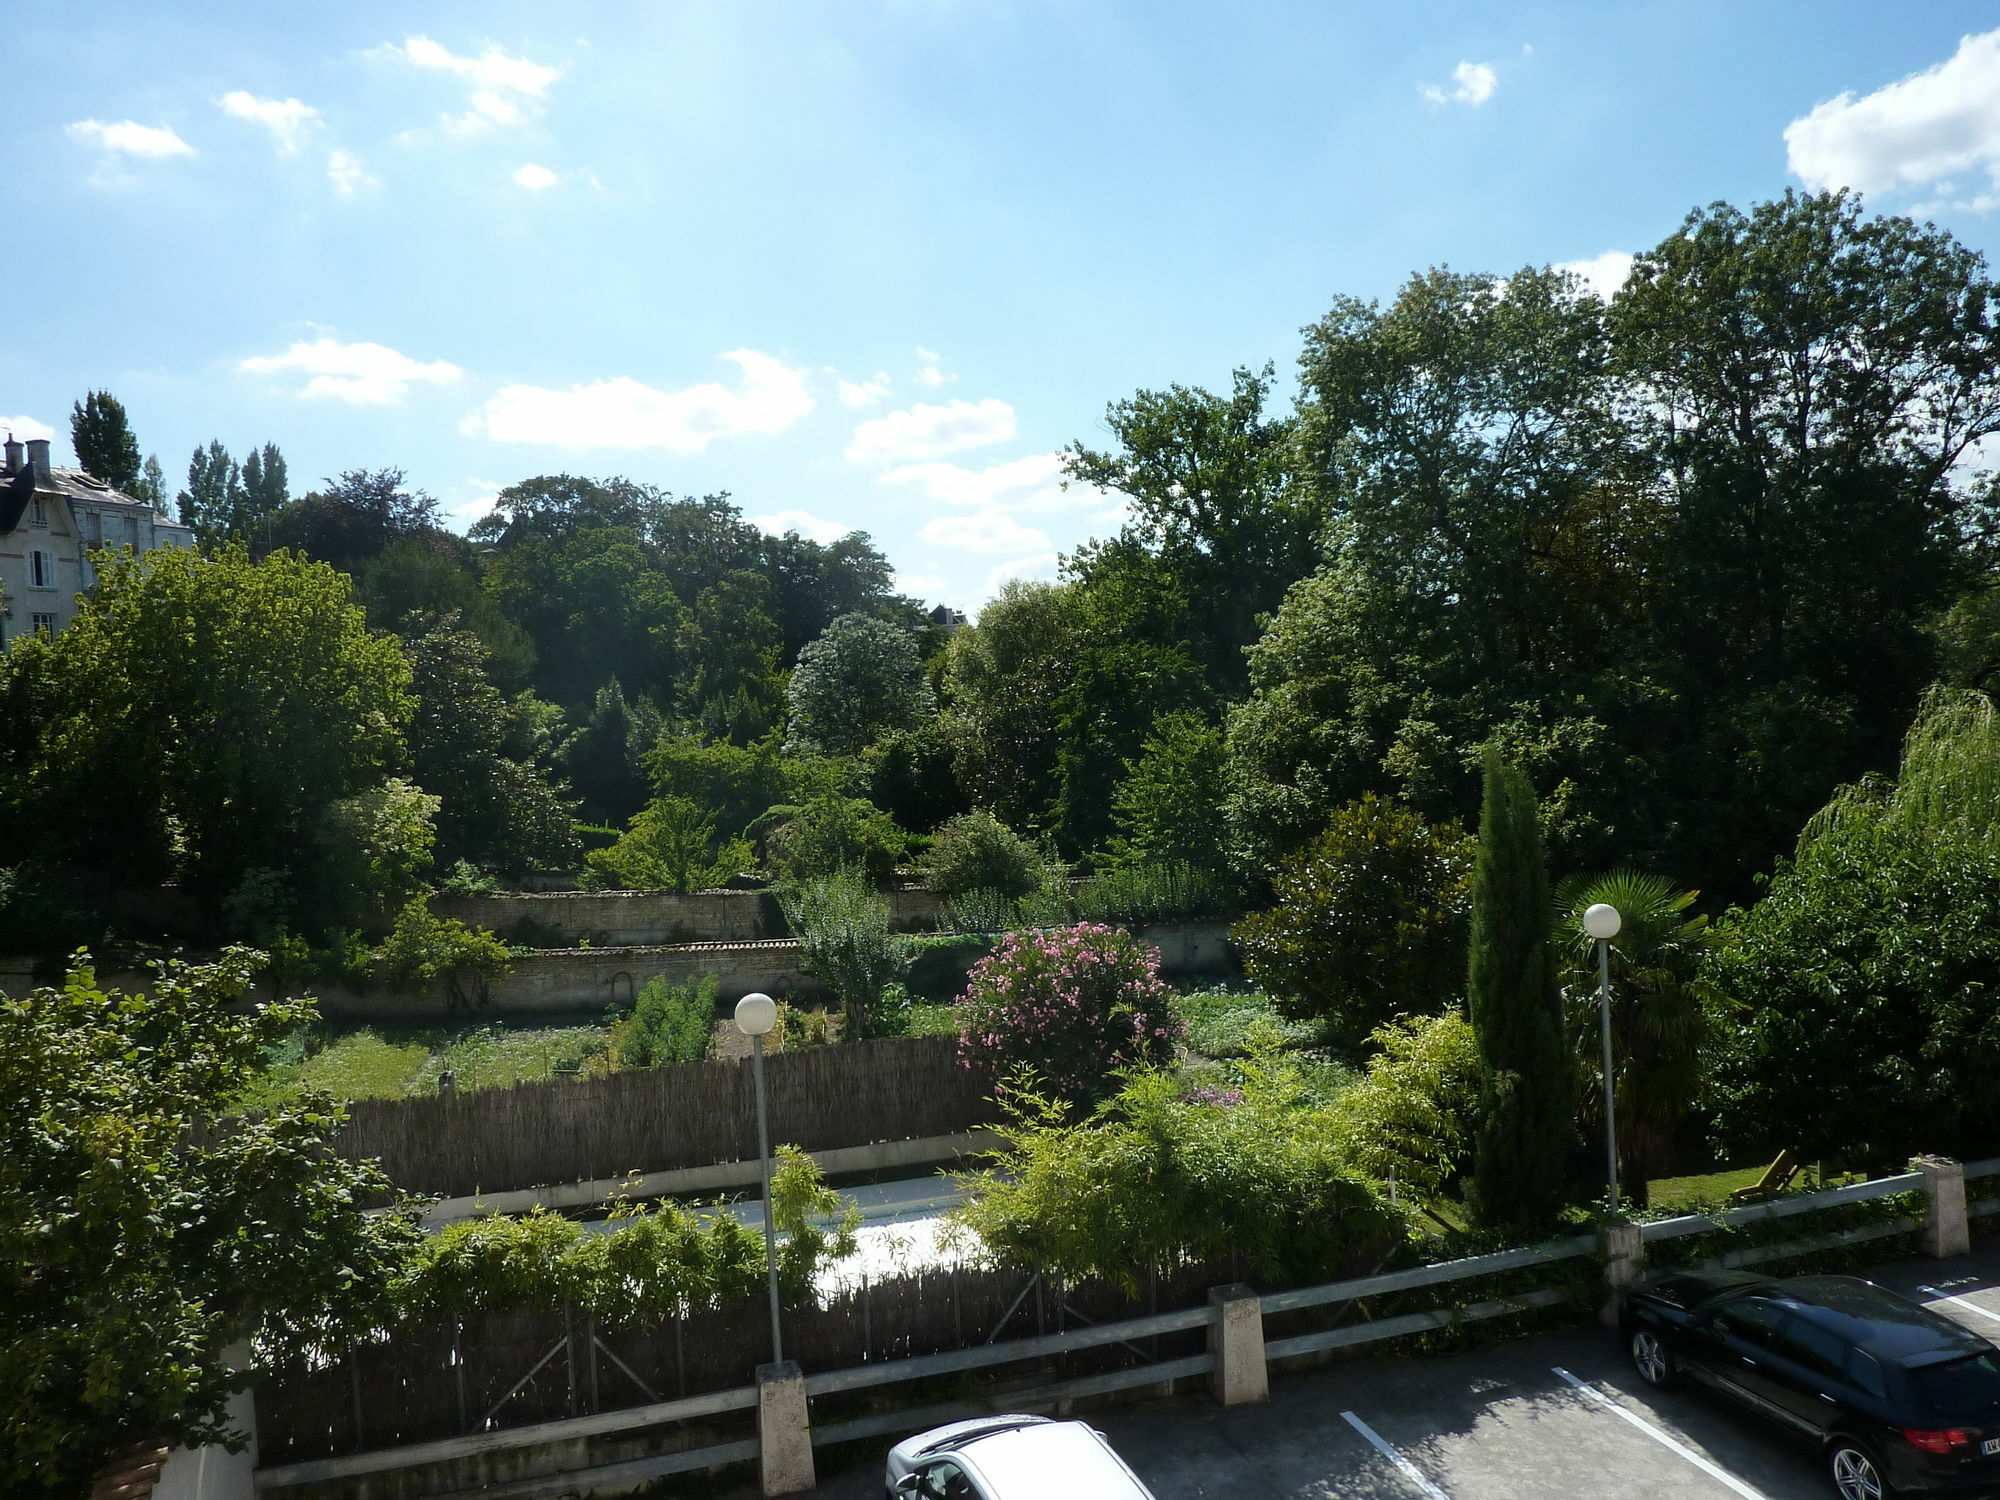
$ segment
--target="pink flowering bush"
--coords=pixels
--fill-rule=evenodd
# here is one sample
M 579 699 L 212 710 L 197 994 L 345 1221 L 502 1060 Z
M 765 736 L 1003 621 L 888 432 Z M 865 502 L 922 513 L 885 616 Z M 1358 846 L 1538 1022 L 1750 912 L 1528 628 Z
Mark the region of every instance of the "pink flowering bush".
M 1120 929 L 1086 923 L 1065 929 L 1011 933 L 971 970 L 961 1005 L 961 1056 L 998 1077 L 1025 1067 L 1037 1076 L 1037 1088 L 1050 1097 L 1079 1102 L 1113 1092 L 1112 1072 L 1122 1067 L 1170 1061 L 1181 1031 L 1168 988 L 1159 976 L 1159 952 Z

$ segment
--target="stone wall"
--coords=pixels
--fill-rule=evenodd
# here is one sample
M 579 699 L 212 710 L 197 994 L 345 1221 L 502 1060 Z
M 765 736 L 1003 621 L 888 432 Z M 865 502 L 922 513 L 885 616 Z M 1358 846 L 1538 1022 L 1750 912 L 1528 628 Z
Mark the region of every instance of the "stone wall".
M 573 891 L 434 896 L 429 904 L 433 913 L 490 929 L 506 938 L 525 923 L 536 943 L 565 947 L 585 938 L 601 944 L 651 946 L 700 942 L 739 942 L 788 936 L 774 897 L 763 891 L 718 890 L 689 893 L 622 891 Z M 926 889 L 890 890 L 892 930 L 907 932 L 935 930 L 938 918 L 938 898 Z
M 602 947 L 540 950 L 515 959 L 513 972 L 493 982 L 480 1014 L 498 1017 L 568 1015 L 598 1017 L 611 1007 L 628 1005 L 638 989 L 657 974 L 678 982 L 708 974 L 718 977 L 718 998 L 725 1006 L 755 990 L 783 999 L 822 999 L 825 989 L 802 969 L 798 943 L 786 939 L 723 944 Z M 398 994 L 378 985 L 363 995 L 323 980 L 312 985 L 325 1017 L 390 1023 L 443 1020 L 452 1014 L 442 989 L 426 994 Z M 1199 922 L 1140 928 L 1137 934 L 1160 949 L 1162 972 L 1171 978 L 1230 973 L 1235 969 L 1224 922 Z M 978 954 L 968 951 L 964 961 L 968 969 Z

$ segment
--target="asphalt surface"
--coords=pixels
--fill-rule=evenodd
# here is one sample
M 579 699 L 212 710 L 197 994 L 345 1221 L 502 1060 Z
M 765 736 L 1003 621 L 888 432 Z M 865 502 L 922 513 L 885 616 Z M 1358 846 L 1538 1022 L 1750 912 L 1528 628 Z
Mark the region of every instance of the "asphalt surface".
M 1613 1332 L 1592 1326 L 1508 1341 L 1451 1356 L 1360 1359 L 1298 1377 L 1275 1376 L 1269 1403 L 1224 1410 L 1198 1394 L 1086 1413 L 1161 1500 L 1608 1500 L 1825 1500 L 1834 1493 L 1812 1450 L 1783 1432 L 1699 1390 L 1650 1391 L 1632 1371 Z M 1955 1261 L 1899 1261 L 1867 1272 L 1874 1280 L 1931 1304 L 1991 1337 L 2000 1338 L 2000 1244 Z M 829 1500 L 873 1500 L 881 1495 L 887 1440 L 819 1454 L 822 1482 L 814 1494 Z

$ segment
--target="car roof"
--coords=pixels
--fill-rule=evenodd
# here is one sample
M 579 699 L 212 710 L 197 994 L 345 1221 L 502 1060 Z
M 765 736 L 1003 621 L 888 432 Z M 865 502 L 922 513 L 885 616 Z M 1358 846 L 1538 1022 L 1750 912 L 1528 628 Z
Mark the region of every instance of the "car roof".
M 1065 1421 L 1023 1427 L 975 1439 L 956 1450 L 958 1455 L 969 1461 L 994 1492 L 1008 1500 L 1045 1500 L 1052 1495 L 1086 1497 L 1090 1500 L 1153 1500 L 1148 1491 L 1093 1429 L 1083 1422 Z
M 1761 1289 L 1761 1294 L 1787 1304 L 1798 1316 L 1838 1334 L 1876 1356 L 1907 1364 L 1927 1364 L 1940 1358 L 1974 1355 L 1995 1347 L 1981 1336 L 1915 1302 L 1861 1278 L 1842 1276 L 1791 1277 Z

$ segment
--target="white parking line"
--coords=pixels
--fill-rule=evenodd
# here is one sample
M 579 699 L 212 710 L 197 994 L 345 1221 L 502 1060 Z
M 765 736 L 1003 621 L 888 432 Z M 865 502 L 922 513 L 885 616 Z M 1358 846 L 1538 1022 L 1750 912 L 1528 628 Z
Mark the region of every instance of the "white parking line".
M 1966 1298 L 1941 1291 L 1936 1287 L 1925 1285 L 1918 1289 L 1940 1300 L 1954 1304 L 1995 1322 L 2000 1322 L 2000 1314 L 1979 1305 Z
M 1580 1379 L 1561 1367 L 1553 1367 L 1553 1372 L 1569 1384 L 1611 1412 L 1678 1454 L 1747 1500 L 1765 1500 L 1761 1493 L 1745 1484 L 1663 1430 L 1639 1416 L 1592 1385 Z
M 1343 1419 L 1384 1456 L 1429 1500 L 1449 1500 L 1448 1496 L 1425 1476 L 1414 1464 L 1402 1455 L 1352 1411 L 1342 1412 Z

